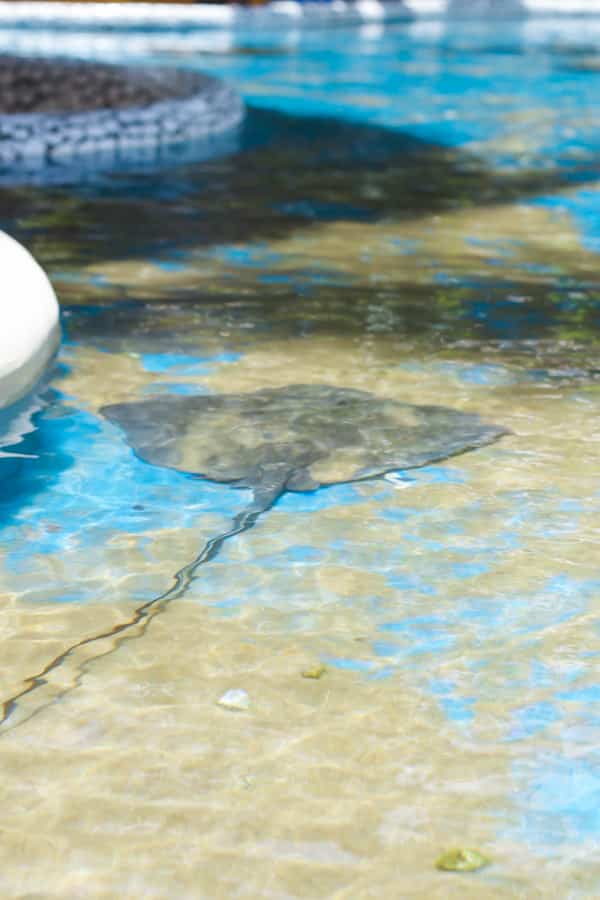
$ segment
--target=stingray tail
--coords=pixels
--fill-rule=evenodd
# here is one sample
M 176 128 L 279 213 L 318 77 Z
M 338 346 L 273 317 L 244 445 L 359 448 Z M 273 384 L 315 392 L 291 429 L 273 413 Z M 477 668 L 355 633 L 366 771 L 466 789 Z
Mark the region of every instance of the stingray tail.
M 76 642 L 55 657 L 39 672 L 25 679 L 21 689 L 3 702 L 0 707 L 0 730 L 6 730 L 28 720 L 78 686 L 89 663 L 114 652 L 126 640 L 132 640 L 144 634 L 151 620 L 171 602 L 182 597 L 195 579 L 198 568 L 214 559 L 228 539 L 251 529 L 262 513 L 271 508 L 284 491 L 289 473 L 288 466 L 273 465 L 261 472 L 262 478 L 250 504 L 234 517 L 228 530 L 208 540 L 195 558 L 175 573 L 172 584 L 166 591 L 137 607 L 131 618 L 109 629 Z
M 201 550 L 197 557 L 177 572 L 174 577 L 174 584 L 164 595 L 147 602 L 145 609 L 159 602 L 164 604 L 182 596 L 196 577 L 196 572 L 199 567 L 215 558 L 227 540 L 251 529 L 262 514 L 270 509 L 284 492 L 289 474 L 289 466 L 275 464 L 262 467 L 260 472 L 261 478 L 259 484 L 254 489 L 252 503 L 236 515 L 229 530 L 208 540 Z

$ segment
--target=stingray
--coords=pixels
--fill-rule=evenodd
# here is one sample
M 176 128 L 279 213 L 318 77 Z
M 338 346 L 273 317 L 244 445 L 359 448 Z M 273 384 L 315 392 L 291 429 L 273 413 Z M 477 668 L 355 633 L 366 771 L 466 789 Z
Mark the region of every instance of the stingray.
M 264 512 L 286 491 L 313 491 L 323 486 L 369 479 L 391 471 L 420 467 L 490 443 L 507 432 L 503 428 L 482 422 L 478 415 L 438 406 L 412 405 L 359 390 L 318 385 L 295 385 L 283 388 L 258 390 L 252 393 L 161 397 L 103 407 L 100 413 L 122 429 L 130 446 L 143 461 L 253 491 L 252 512 Z
M 253 492 L 249 505 L 233 519 L 230 529 L 208 540 L 196 557 L 176 573 L 171 588 L 139 606 L 129 620 L 73 645 L 49 663 L 44 670 L 26 681 L 26 687 L 4 704 L 3 724 L 23 697 L 48 684 L 48 674 L 85 649 L 76 677 L 89 659 L 88 645 L 103 639 L 117 637 L 140 624 L 144 631 L 152 617 L 168 603 L 184 594 L 200 566 L 213 558 L 229 538 L 249 529 L 286 491 L 315 491 L 321 487 L 375 478 L 392 471 L 418 468 L 488 444 L 508 433 L 505 428 L 482 421 L 477 414 L 434 405 L 415 405 L 353 389 L 319 385 L 296 385 L 247 393 L 191 396 L 170 395 L 105 406 L 99 412 L 120 428 L 132 450 L 144 462 Z

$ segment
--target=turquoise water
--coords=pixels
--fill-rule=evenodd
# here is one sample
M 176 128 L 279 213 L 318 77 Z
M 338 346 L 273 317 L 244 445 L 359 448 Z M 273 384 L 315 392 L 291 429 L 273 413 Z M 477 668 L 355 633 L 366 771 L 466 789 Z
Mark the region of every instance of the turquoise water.
M 190 49 L 189 35 L 164 36 L 161 52 L 132 48 L 131 61 L 189 66 L 232 80 L 249 105 L 236 153 L 145 174 L 104 172 L 60 186 L 8 186 L 1 189 L 0 225 L 30 246 L 49 271 L 62 303 L 65 340 L 31 432 L 0 463 L 1 579 L 7 607 L 22 610 L 34 634 L 48 614 L 65 617 L 63 646 L 83 636 L 75 607 L 93 606 L 94 623 L 159 594 L 199 541 L 219 532 L 247 501 L 249 494 L 149 465 L 134 456 L 120 433 L 98 413 L 103 403 L 154 394 L 236 391 L 306 381 L 346 384 L 405 399 L 474 409 L 511 429 L 515 435 L 477 453 L 369 482 L 285 495 L 251 535 L 234 539 L 191 587 L 186 602 L 207 609 L 224 641 L 236 623 L 259 643 L 273 617 L 282 624 L 277 641 L 303 640 L 348 691 L 369 690 L 385 718 L 395 703 L 393 691 L 411 691 L 423 706 L 405 732 L 423 757 L 441 760 L 428 790 L 446 798 L 420 826 L 416 801 L 404 801 L 415 822 L 399 833 L 427 835 L 424 862 L 411 858 L 400 886 L 403 896 L 596 896 L 595 855 L 598 840 L 600 585 L 596 556 L 600 507 L 597 354 L 600 296 L 597 278 L 600 61 L 592 29 L 526 25 L 397 26 L 315 32 L 206 37 L 201 49 Z M 497 861 L 467 895 L 432 875 L 441 820 L 451 845 L 473 837 Z M 349 897 L 399 896 L 377 851 L 364 858 L 367 875 L 345 882 Z M 339 896 L 323 888 L 281 877 L 272 896 Z M 6 687 L 38 671 L 53 655 L 42 646 L 25 669 L 11 662 Z M 62 713 L 60 701 L 22 727 L 47 736 Z M 465 763 L 456 770 L 427 737 L 428 721 Z M 218 878 L 200 896 L 234 896 Z M 105 681 L 107 696 L 120 665 L 118 647 Z M 140 641 L 159 651 L 151 626 Z M 460 830 L 455 822 L 457 801 L 467 809 Z M 106 35 L 101 56 L 116 55 Z M 278 822 L 277 802 L 262 800 Z M 248 890 L 267 897 L 265 881 Z M 138 896 L 167 896 L 152 893 L 147 881 Z M 9 877 L 6 896 L 20 896 Z M 201 864 L 219 867 L 210 853 Z

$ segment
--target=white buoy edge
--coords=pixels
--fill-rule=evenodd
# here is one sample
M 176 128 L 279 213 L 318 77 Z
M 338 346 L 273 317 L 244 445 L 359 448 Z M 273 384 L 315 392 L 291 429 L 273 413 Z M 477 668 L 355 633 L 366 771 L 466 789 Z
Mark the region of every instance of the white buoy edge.
M 39 379 L 56 352 L 60 340 L 59 307 L 54 291 L 44 271 L 27 250 L 11 237 L 0 231 L 0 408 L 7 407 L 25 396 Z

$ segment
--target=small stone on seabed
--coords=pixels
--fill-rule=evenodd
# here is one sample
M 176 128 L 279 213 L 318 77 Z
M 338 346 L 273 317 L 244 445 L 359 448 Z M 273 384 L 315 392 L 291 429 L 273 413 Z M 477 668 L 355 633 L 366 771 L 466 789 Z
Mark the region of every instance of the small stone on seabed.
M 246 691 L 242 689 L 230 689 L 218 699 L 217 704 L 227 709 L 237 711 L 243 711 L 248 710 L 250 703 L 250 698 Z
M 465 849 L 455 849 L 448 851 L 440 856 L 436 862 L 436 868 L 443 871 L 464 872 L 470 872 L 478 870 L 490 864 L 491 861 L 478 851 L 476 850 L 464 848 Z
M 305 670 L 301 673 L 303 678 L 312 679 L 320 679 L 327 671 L 324 665 L 321 664 L 314 667 Z

